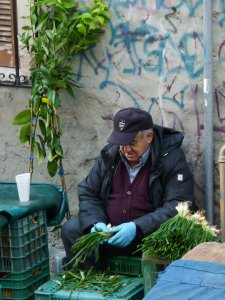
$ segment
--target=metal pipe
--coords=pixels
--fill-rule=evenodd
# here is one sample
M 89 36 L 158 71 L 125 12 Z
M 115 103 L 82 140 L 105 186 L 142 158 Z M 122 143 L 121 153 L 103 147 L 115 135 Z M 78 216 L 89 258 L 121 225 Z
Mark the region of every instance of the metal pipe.
M 221 148 L 219 156 L 219 165 L 220 183 L 220 220 L 221 234 L 221 238 L 224 243 L 225 239 L 225 199 L 225 145 Z
M 205 103 L 204 126 L 204 155 L 205 177 L 205 199 L 206 217 L 209 223 L 213 224 L 213 182 L 214 178 L 213 173 L 213 157 L 214 159 L 213 150 L 213 87 L 212 64 L 213 66 L 212 57 L 212 0 L 203 0 L 203 34 L 204 56 L 204 97 Z

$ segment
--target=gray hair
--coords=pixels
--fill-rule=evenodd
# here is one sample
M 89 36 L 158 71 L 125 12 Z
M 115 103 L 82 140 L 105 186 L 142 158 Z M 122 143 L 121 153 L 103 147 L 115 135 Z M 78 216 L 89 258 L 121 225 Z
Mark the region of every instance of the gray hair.
M 146 137 L 149 132 L 152 132 L 153 134 L 153 129 L 151 129 L 153 128 L 141 131 L 142 132 L 142 136 L 145 137 Z

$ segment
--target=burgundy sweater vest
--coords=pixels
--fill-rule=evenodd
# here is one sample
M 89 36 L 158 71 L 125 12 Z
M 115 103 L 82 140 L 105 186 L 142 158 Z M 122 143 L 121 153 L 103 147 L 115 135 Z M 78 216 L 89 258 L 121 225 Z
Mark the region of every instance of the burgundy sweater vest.
M 121 160 L 113 179 L 108 201 L 107 206 L 107 215 L 110 222 L 112 226 L 115 226 L 125 222 L 132 221 L 152 211 L 153 211 L 153 205 L 148 191 L 150 171 L 151 169 L 150 159 L 148 159 L 147 163 L 141 168 L 131 184 L 129 176 L 126 166 Z

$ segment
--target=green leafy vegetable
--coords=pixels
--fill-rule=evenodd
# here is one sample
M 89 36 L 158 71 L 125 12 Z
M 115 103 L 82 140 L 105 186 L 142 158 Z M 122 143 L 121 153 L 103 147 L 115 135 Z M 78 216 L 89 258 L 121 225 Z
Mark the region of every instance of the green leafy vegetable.
M 58 289 L 63 289 L 67 290 L 74 291 L 78 289 L 83 290 L 87 289 L 88 290 L 100 292 L 105 296 L 107 296 L 118 291 L 121 287 L 129 284 L 131 280 L 125 280 L 125 277 L 121 275 L 113 275 L 109 273 L 109 271 L 102 272 L 91 269 L 85 271 L 78 269 L 73 269 L 71 270 L 62 272 L 62 280 L 57 280 L 56 283 L 59 284 Z
M 199 244 L 204 242 L 215 241 L 219 241 L 218 236 L 220 232 L 215 226 L 210 226 L 205 218 L 204 211 L 200 211 L 193 214 L 189 211 L 188 204 L 186 201 L 185 203 L 181 203 L 177 206 L 178 214 L 161 225 L 159 229 L 153 233 L 143 239 L 143 243 L 137 247 L 145 253 L 145 254 L 167 259 L 171 261 L 179 259 L 186 253 L 193 248 Z
M 75 254 L 73 258 L 69 263 L 70 265 L 73 261 L 73 267 L 77 267 L 79 263 L 84 262 L 87 257 L 93 254 L 95 254 L 96 262 L 98 261 L 99 257 L 99 246 L 102 241 L 106 239 L 108 239 L 112 236 L 111 234 L 100 231 L 98 232 L 90 233 L 83 236 L 78 239 L 71 249 Z

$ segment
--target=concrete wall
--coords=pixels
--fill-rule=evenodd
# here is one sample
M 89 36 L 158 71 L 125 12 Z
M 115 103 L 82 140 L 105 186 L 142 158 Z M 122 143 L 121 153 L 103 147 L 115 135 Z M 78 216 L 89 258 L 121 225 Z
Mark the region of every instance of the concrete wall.
M 161 0 L 139 0 L 127 1 L 109 0 L 111 16 L 111 20 L 107 29 L 99 44 L 92 49 L 77 57 L 74 67 L 78 80 L 85 87 L 75 90 L 74 100 L 64 93 L 61 114 L 64 132 L 63 141 L 65 155 L 64 166 L 71 209 L 73 215 L 77 214 L 77 201 L 76 188 L 77 184 L 89 171 L 112 129 L 110 118 L 117 110 L 129 106 L 135 106 L 149 111 L 152 115 L 155 123 L 171 127 L 182 131 L 185 137 L 183 146 L 190 166 L 194 174 L 196 199 L 200 208 L 204 207 L 204 169 L 203 158 L 204 124 L 203 64 L 204 60 L 203 31 L 203 5 L 201 0 L 175 0 L 171 1 Z M 20 145 L 18 137 L 19 128 L 12 125 L 12 120 L 15 115 L 27 106 L 30 89 L 0 87 L 0 179 L 5 180 L 13 180 L 16 173 L 27 171 L 28 167 L 28 148 Z M 214 128 L 215 222 L 219 223 L 219 183 L 218 160 L 219 151 L 224 142 L 225 122 L 225 110 L 224 106 L 225 96 L 224 72 L 225 64 L 225 41 L 224 34 L 225 12 L 225 0 L 213 0 L 213 41 L 214 75 Z M 60 184 L 60 180 L 57 176 L 53 178 L 48 177 L 45 165 L 35 168 L 34 181 L 46 181 Z

